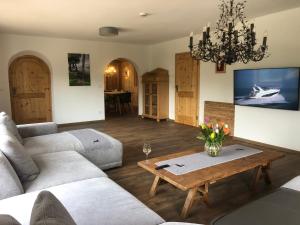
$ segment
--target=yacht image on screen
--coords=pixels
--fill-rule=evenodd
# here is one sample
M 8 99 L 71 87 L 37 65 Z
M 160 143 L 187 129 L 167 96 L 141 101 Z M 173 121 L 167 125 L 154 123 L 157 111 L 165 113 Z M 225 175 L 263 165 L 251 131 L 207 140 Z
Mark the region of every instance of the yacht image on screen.
M 299 106 L 299 68 L 276 68 L 272 69 L 258 69 L 236 70 L 234 72 L 234 103 L 237 105 L 281 109 L 292 110 L 298 110 Z
M 251 93 L 249 94 L 249 98 L 255 99 L 262 98 L 269 98 L 277 95 L 280 91 L 280 89 L 270 88 L 272 89 L 264 89 L 261 87 L 255 84 L 252 89 Z

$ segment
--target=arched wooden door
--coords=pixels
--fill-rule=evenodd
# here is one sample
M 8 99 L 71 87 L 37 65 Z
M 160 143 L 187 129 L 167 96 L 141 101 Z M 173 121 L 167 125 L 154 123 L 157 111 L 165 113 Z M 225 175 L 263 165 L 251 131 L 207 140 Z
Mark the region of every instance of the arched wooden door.
M 17 124 L 22 124 L 44 122 L 52 121 L 51 92 L 51 84 L 50 71 L 48 67 L 45 62 L 38 58 L 34 56 L 23 56 L 14 60 L 11 64 L 9 70 L 9 78 L 12 114 L 13 118 Z

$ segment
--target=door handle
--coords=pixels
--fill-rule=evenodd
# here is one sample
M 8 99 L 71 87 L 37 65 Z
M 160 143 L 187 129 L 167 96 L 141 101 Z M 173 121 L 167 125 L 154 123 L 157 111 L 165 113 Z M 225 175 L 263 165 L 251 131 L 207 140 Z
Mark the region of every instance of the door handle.
M 179 89 L 178 85 L 177 84 L 175 87 L 176 91 L 177 93 Z

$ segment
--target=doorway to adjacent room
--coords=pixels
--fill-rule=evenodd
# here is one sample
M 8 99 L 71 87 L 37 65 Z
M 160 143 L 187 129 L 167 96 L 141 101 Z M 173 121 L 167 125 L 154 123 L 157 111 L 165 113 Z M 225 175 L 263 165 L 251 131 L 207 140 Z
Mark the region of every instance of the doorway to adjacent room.
M 126 59 L 119 58 L 110 62 L 106 67 L 104 72 L 105 96 L 105 111 L 106 117 L 112 117 L 128 115 L 138 115 L 138 78 L 137 74 L 136 69 L 133 63 Z

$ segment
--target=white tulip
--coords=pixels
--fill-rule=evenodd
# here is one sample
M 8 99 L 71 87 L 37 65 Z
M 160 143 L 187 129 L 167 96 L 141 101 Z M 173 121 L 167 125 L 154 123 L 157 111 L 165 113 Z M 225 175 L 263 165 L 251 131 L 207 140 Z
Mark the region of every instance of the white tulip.
M 216 129 L 215 132 L 217 135 L 219 133 L 219 129 Z
M 228 124 L 226 124 L 223 126 L 227 129 L 228 128 Z

